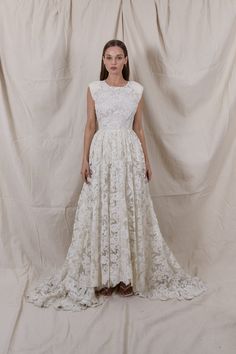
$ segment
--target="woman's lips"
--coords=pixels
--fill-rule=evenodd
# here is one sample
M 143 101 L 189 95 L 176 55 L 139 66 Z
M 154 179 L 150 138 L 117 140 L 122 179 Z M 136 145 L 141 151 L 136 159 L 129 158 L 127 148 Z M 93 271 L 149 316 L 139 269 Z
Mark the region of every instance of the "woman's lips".
M 111 67 L 112 70 L 115 70 L 117 68 L 115 67 Z

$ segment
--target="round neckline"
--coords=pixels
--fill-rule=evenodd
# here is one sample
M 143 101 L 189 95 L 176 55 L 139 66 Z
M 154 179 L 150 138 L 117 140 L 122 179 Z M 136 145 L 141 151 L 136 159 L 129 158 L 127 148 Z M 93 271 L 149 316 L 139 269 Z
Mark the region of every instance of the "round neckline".
M 108 84 L 105 80 L 102 81 L 106 84 L 105 85 L 111 88 L 123 88 L 127 86 L 128 86 L 128 85 L 130 81 L 127 82 L 126 85 L 122 86 L 112 86 Z

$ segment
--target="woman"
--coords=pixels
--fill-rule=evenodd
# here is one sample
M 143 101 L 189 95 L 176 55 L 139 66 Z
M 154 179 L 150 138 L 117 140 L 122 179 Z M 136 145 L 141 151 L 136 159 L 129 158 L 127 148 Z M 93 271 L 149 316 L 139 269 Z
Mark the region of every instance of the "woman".
M 129 65 L 127 49 L 124 43 L 118 40 L 111 40 L 103 47 L 100 80 L 90 82 L 87 93 L 87 121 L 84 136 L 84 148 L 81 174 L 84 181 L 76 210 L 72 241 L 62 268 L 43 281 L 26 296 L 27 301 L 42 307 L 52 305 L 57 309 L 77 311 L 103 304 L 113 292 L 125 296 L 137 295 L 144 298 L 165 300 L 170 299 L 190 299 L 207 291 L 204 282 L 197 277 L 192 277 L 184 272 L 169 249 L 161 234 L 150 195 L 148 183 L 152 176 L 142 124 L 143 87 L 139 82 L 129 80 Z M 95 129 L 98 122 L 98 130 Z

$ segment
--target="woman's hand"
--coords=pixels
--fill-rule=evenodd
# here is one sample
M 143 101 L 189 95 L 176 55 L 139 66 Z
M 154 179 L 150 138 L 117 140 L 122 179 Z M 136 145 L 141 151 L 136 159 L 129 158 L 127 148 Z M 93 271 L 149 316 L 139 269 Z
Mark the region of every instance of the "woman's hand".
M 150 181 L 152 176 L 152 172 L 151 167 L 149 161 L 144 162 L 146 163 L 146 176 L 148 180 L 149 181 Z
M 91 173 L 89 163 L 87 160 L 83 160 L 81 170 L 81 175 L 85 183 L 89 184 L 91 182 L 88 182 L 88 177 L 91 177 Z

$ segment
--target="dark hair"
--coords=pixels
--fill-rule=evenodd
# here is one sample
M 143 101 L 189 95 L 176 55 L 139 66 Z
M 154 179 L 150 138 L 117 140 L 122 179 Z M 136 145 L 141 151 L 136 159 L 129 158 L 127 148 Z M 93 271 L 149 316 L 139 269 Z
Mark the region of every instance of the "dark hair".
M 123 50 L 125 58 L 126 57 L 128 56 L 128 52 L 125 43 L 117 39 L 112 39 L 106 43 L 103 49 L 102 56 L 102 57 L 106 56 L 105 55 L 105 52 L 109 47 L 118 46 Z M 108 76 L 108 72 L 103 62 L 103 58 L 102 58 L 101 64 L 100 79 L 101 80 L 105 80 Z M 130 74 L 129 67 L 129 61 L 127 57 L 127 63 L 128 64 L 124 65 L 122 72 L 123 78 L 128 81 L 129 79 L 129 72 Z

